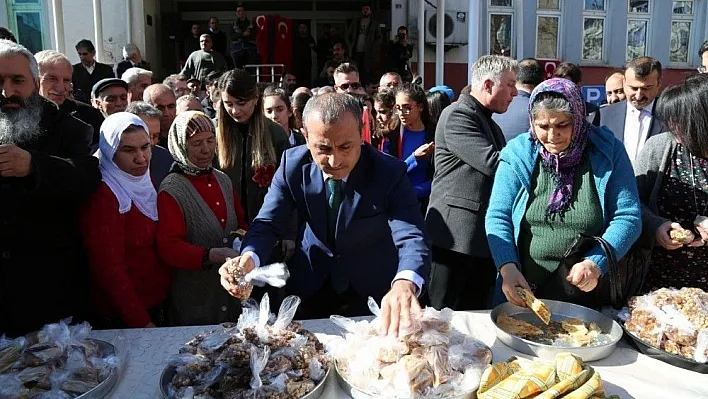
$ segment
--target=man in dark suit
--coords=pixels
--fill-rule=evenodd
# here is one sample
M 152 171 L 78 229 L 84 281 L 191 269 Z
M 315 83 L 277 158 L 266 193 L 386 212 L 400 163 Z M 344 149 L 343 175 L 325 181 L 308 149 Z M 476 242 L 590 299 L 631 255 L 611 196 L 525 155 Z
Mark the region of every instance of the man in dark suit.
M 647 139 L 666 130 L 665 125 L 654 116 L 655 101 L 660 91 L 662 67 L 659 61 L 650 57 L 639 57 L 625 64 L 624 73 L 624 92 L 626 100 L 603 107 L 600 111 L 600 123 L 611 130 L 619 140 L 623 142 L 633 164 L 641 151 Z
M 24 47 L 6 40 L 0 40 L 0 74 L 3 78 L 0 99 L 0 195 L 3 202 L 0 212 L 0 333 L 15 337 L 40 329 L 43 325 L 70 316 L 76 321 L 85 318 L 89 299 L 88 265 L 77 221 L 80 205 L 90 196 L 101 180 L 97 159 L 89 154 L 91 127 L 63 112 L 52 102 L 40 96 L 38 67 L 34 56 Z M 41 245 L 37 245 L 38 237 L 47 237 Z
M 87 104 L 68 98 L 71 91 L 72 66 L 68 58 L 63 54 L 53 50 L 44 50 L 34 54 L 39 68 L 39 92 L 41 96 L 52 101 L 58 105 L 61 110 L 89 125 L 93 128 L 91 139 L 92 148 L 97 145 L 100 132 L 100 128 L 104 118 L 100 111 Z
M 127 70 L 134 67 L 149 71 L 151 70 L 151 65 L 147 61 L 143 60 L 139 48 L 134 44 L 129 43 L 124 46 L 122 50 L 124 59 L 115 65 L 115 77 L 120 79 Z M 141 98 L 133 100 L 140 102 Z
M 429 272 L 429 252 L 424 233 L 424 222 L 420 214 L 415 194 L 407 178 L 405 164 L 380 152 L 362 140 L 362 111 L 359 101 L 350 95 L 331 93 L 315 97 L 306 104 L 303 116 L 308 145 L 287 150 L 274 177 L 262 208 L 250 227 L 242 245 L 242 256 L 235 261 L 248 270 L 258 267 L 262 260 L 266 260 L 277 240 L 284 235 L 294 211 L 299 215 L 299 246 L 289 264 L 290 276 L 285 290 L 302 298 L 297 318 L 323 318 L 335 314 L 352 316 L 369 314 L 366 297 L 371 296 L 382 304 L 382 332 L 397 336 L 400 328 L 410 327 L 412 314 L 420 310 L 417 297 Z M 228 263 L 220 269 L 223 287 L 233 293 L 234 283 Z
M 110 65 L 105 64 L 95 61 L 96 50 L 92 42 L 86 38 L 77 43 L 75 47 L 81 61 L 80 63 L 73 65 L 73 70 L 72 79 L 74 95 L 75 99 L 84 103 L 91 103 L 91 94 L 93 86 L 99 81 L 104 79 L 116 77 L 113 70 Z
M 507 57 L 491 55 L 479 58 L 473 66 L 473 77 L 470 94 L 462 94 L 457 101 L 443 110 L 438 123 L 435 138 L 435 171 L 426 222 L 429 234 L 432 240 L 432 266 L 429 293 L 431 305 L 438 309 L 446 307 L 458 310 L 487 309 L 496 275 L 496 269 L 487 242 L 484 221 L 500 151 L 506 143 L 502 131 L 492 119 L 492 113 L 504 113 L 517 93 L 516 84 L 517 62 Z
M 534 88 L 544 80 L 544 69 L 540 62 L 533 58 L 527 58 L 520 61 L 516 78 L 517 81 L 516 86 L 518 94 L 514 98 L 505 113 L 501 114 L 493 114 L 492 118 L 498 125 L 501 129 L 507 142 L 522 133 L 528 132 L 530 128 L 529 109 L 528 111 L 530 95 Z

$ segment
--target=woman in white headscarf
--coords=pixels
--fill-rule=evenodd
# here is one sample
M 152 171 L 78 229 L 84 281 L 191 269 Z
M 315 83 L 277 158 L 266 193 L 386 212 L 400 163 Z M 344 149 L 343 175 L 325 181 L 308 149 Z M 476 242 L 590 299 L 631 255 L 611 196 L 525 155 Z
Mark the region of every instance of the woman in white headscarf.
M 121 112 L 107 117 L 101 127 L 98 150 L 95 155 L 99 160 L 102 182 L 82 211 L 82 225 L 91 271 L 92 304 L 96 317 L 94 324 L 100 328 L 135 328 L 160 326 L 165 323 L 162 305 L 169 289 L 171 271 L 158 257 L 156 240 L 157 230 L 157 195 L 150 177 L 151 142 L 147 127 L 139 117 L 131 113 Z

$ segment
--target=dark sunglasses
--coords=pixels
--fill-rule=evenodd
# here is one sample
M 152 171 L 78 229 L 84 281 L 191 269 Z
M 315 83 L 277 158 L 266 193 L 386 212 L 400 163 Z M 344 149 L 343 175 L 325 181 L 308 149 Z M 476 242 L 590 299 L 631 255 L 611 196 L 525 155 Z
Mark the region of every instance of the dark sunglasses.
M 354 89 L 352 90 L 357 90 L 363 87 L 360 82 L 355 82 L 353 83 L 345 83 L 341 85 L 337 86 L 339 88 L 344 91 L 346 91 L 350 88 Z

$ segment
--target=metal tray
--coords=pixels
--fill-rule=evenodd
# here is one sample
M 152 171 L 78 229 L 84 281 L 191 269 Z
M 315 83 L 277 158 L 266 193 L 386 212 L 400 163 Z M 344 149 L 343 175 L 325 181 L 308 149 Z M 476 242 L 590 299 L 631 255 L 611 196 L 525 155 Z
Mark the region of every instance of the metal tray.
M 638 337 L 626 328 L 623 323 L 622 327 L 629 338 L 632 345 L 642 353 L 650 357 L 677 367 L 703 374 L 708 374 L 708 363 L 699 363 L 691 359 L 667 352 L 661 349 L 655 347 Z
M 389 399 L 385 397 L 365 392 L 349 383 L 339 370 L 335 360 L 334 363 L 334 367 L 336 371 L 336 377 L 340 388 L 348 394 L 352 399 Z M 447 399 L 477 399 L 477 394 L 476 394 L 479 384 L 473 391 L 452 397 L 448 397 Z M 491 349 L 487 348 L 487 349 L 491 354 Z
M 175 374 L 176 368 L 173 366 L 167 366 L 163 371 L 160 378 L 160 387 L 161 397 L 164 399 L 172 399 L 168 394 L 168 387 L 173 378 Z M 322 395 L 325 390 L 327 381 L 330 377 L 333 367 L 329 367 L 325 375 L 325 376 L 315 388 L 316 389 L 299 399 L 318 399 Z
M 118 368 L 112 370 L 107 379 L 103 381 L 98 385 L 92 389 L 76 398 L 77 399 L 100 399 L 106 396 L 111 391 L 118 379 L 119 375 L 119 371 Z M 115 348 L 112 344 L 98 339 L 88 338 L 98 344 L 101 348 L 104 358 L 116 354 Z M 121 363 L 125 361 L 125 359 L 120 359 Z
M 619 324 L 610 318 L 597 311 L 579 305 L 558 301 L 542 299 L 549 309 L 552 315 L 552 320 L 563 320 L 569 318 L 579 318 L 586 322 L 594 322 L 599 326 L 603 333 L 610 335 L 610 342 L 606 344 L 586 347 L 564 347 L 547 345 L 528 340 L 509 334 L 498 327 L 496 321 L 499 314 L 503 312 L 510 316 L 529 322 L 533 322 L 539 319 L 529 309 L 516 306 L 508 302 L 501 304 L 494 308 L 490 315 L 495 328 L 498 339 L 508 346 L 520 352 L 545 359 L 554 359 L 557 354 L 563 352 L 570 352 L 580 357 L 587 362 L 606 358 L 612 354 L 618 341 L 622 338 L 623 332 Z

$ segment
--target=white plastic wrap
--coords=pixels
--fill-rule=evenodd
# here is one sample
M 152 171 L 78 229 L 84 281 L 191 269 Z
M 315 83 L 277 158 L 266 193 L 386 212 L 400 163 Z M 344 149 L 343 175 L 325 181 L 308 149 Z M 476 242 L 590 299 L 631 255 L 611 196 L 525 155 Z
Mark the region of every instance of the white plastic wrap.
M 351 385 L 370 394 L 388 398 L 443 398 L 473 391 L 478 387 L 483 369 L 491 362 L 491 354 L 484 344 L 453 329 L 450 324 L 453 313 L 449 308 L 439 311 L 427 307 L 414 322 L 414 327 L 401 338 L 378 335 L 380 311 L 378 305 L 370 298 L 368 303 L 370 309 L 377 317 L 370 321 L 357 321 L 339 316 L 330 316 L 331 320 L 345 331 L 343 339 L 333 339 L 328 346 L 328 350 L 336 360 L 339 370 Z
M 262 287 L 268 285 L 279 288 L 285 285 L 290 276 L 289 271 L 286 264 L 282 263 L 276 263 L 269 265 L 263 266 L 256 268 L 245 275 L 244 279 L 248 282 L 256 286 Z

